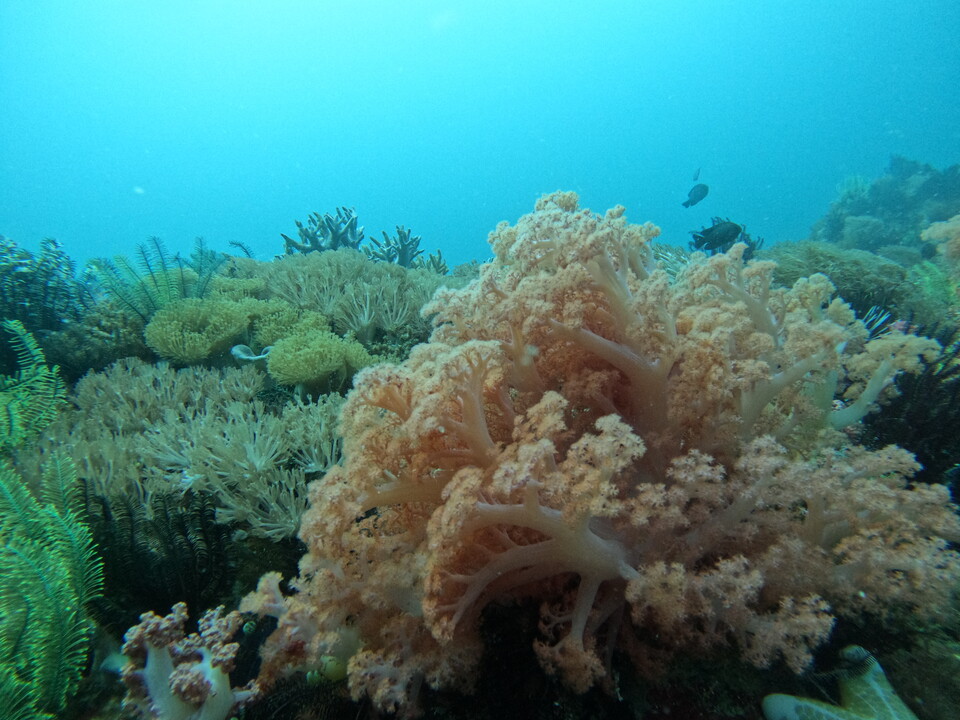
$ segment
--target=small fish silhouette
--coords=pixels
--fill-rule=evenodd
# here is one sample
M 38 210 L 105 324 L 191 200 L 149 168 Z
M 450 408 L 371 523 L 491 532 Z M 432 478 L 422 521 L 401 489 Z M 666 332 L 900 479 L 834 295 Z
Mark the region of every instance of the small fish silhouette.
M 725 252 L 739 239 L 743 231 L 743 227 L 731 221 L 713 217 L 713 225 L 702 230 L 692 232 L 694 249 Z
M 698 203 L 706 197 L 709 191 L 708 185 L 700 183 L 692 187 L 688 194 L 688 199 L 682 203 L 683 207 L 689 208 Z

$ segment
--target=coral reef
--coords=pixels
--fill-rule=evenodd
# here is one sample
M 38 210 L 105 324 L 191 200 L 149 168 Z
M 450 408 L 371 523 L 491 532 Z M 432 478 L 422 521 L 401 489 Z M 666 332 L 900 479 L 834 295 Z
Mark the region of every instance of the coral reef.
M 945 221 L 935 222 L 921 232 L 921 238 L 923 242 L 932 244 L 936 249 L 937 253 L 945 259 L 955 274 L 960 274 L 960 213 Z
M 842 247 L 836 244 L 809 240 L 805 241 L 779 243 L 764 251 L 761 257 L 774 261 L 777 266 L 774 272 L 774 282 L 790 286 L 800 278 L 816 273 L 822 273 L 828 276 L 841 297 L 862 317 L 873 307 L 880 307 L 892 313 L 895 319 L 908 319 L 920 325 L 933 325 L 945 318 L 945 308 L 949 308 L 958 301 L 948 278 L 940 266 L 930 262 L 913 262 L 906 265 L 870 251 Z
M 841 187 L 839 197 L 831 206 L 827 214 L 814 225 L 810 239 L 838 243 L 845 247 L 875 251 L 887 246 L 921 247 L 920 232 L 932 222 L 943 221 L 960 212 L 960 164 L 940 171 L 930 166 L 900 157 L 893 156 L 885 175 L 870 183 L 860 178 Z
M 404 362 L 361 370 L 343 411 L 344 461 L 311 486 L 311 504 L 299 533 L 308 548 L 293 595 L 282 595 L 277 574 L 267 575 L 241 606 L 279 621 L 263 653 L 262 686 L 335 658 L 347 662 L 350 691 L 386 711 L 415 712 L 419 687 L 469 688 L 479 655 L 481 613 L 493 603 L 539 604 L 539 636 L 534 645 L 540 664 L 576 691 L 616 684 L 610 657 L 620 649 L 643 674 L 653 674 L 675 655 L 730 644 L 757 667 L 780 660 L 799 673 L 839 618 L 873 615 L 894 624 L 903 614 L 934 618 L 948 606 L 960 575 L 960 558 L 946 543 L 960 538 L 960 524 L 943 486 L 907 484 L 918 464 L 896 446 L 873 451 L 851 444 L 845 433 L 891 393 L 890 382 L 897 373 L 916 372 L 939 351 L 935 341 L 894 330 L 873 338 L 823 274 L 800 279 L 789 289 L 774 286 L 772 262 L 743 263 L 744 244 L 710 258 L 696 253 L 673 277 L 656 267 L 649 244 L 659 230 L 627 223 L 619 206 L 601 216 L 579 209 L 575 193 L 555 193 L 514 226 L 502 223 L 490 236 L 496 259 L 464 290 L 440 290 L 424 311 L 436 314 L 434 335 Z

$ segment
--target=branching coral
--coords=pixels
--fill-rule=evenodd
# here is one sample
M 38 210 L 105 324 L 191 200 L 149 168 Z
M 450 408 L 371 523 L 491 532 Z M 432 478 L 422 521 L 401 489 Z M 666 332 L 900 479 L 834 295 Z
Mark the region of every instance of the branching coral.
M 281 233 L 284 240 L 286 253 L 291 254 L 295 252 L 305 253 L 335 250 L 342 248 L 358 249 L 364 238 L 363 227 L 358 227 L 358 216 L 352 208 L 338 207 L 335 216 L 327 213 L 322 216 L 318 212 L 311 213 L 306 224 L 296 220 L 298 231 L 299 241 Z
M 849 444 L 841 429 L 857 422 L 885 395 L 896 372 L 915 372 L 939 347 L 933 340 L 893 332 L 873 340 L 823 275 L 800 280 L 790 289 L 773 286 L 771 262 L 742 263 L 743 245 L 710 258 L 695 254 L 675 278 L 657 268 L 648 244 L 658 229 L 628 224 L 618 206 L 602 217 L 578 208 L 573 192 L 541 198 L 535 212 L 491 234 L 495 260 L 463 291 L 439 291 L 425 311 L 438 313 L 434 335 L 401 365 L 379 365 L 360 372 L 343 412 L 344 462 L 314 484 L 300 536 L 309 546 L 293 596 L 284 598 L 270 575 L 244 606 L 279 618 L 265 655 L 262 680 L 267 683 L 297 667 L 317 667 L 325 656 L 347 659 L 351 691 L 385 710 L 413 710 L 418 686 L 470 686 L 481 610 L 488 604 L 525 598 L 541 602 L 539 659 L 577 690 L 613 683 L 608 661 L 617 647 L 648 673 L 672 653 L 734 642 L 747 660 L 762 666 L 781 658 L 796 671 L 803 669 L 838 617 L 869 612 L 896 618 L 900 610 L 934 615 L 946 602 L 960 577 L 960 562 L 946 540 L 960 537 L 960 526 L 943 486 L 908 486 L 906 480 L 917 467 L 910 454 L 893 447 L 871 452 Z
M 368 256 L 376 260 L 387 262 L 394 262 L 403 267 L 412 267 L 415 261 L 424 252 L 419 247 L 421 236 L 412 236 L 412 231 L 399 224 L 396 228 L 396 236 L 390 236 L 384 230 L 382 233 L 384 238 L 383 243 L 375 238 L 371 238 L 372 247 L 367 246 L 365 250 Z

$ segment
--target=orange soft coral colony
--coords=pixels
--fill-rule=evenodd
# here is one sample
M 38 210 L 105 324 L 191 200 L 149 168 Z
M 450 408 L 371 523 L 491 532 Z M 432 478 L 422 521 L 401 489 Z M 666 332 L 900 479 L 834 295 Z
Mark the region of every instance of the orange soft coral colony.
M 380 709 L 411 711 L 419 685 L 468 687 L 483 606 L 522 597 L 540 600 L 542 637 L 535 647 L 543 665 L 578 690 L 613 681 L 603 659 L 615 645 L 627 650 L 641 670 L 665 652 L 735 642 L 746 659 L 763 666 L 780 657 L 799 672 L 839 615 L 909 609 L 928 614 L 943 606 L 960 576 L 960 562 L 945 540 L 960 537 L 960 527 L 944 487 L 906 487 L 915 462 L 897 447 L 875 452 L 848 445 L 836 430 L 859 420 L 886 392 L 895 372 L 915 370 L 936 343 L 902 333 L 871 340 L 824 276 L 813 276 L 788 289 L 772 287 L 770 263 L 742 263 L 742 246 L 711 258 L 696 255 L 675 278 L 658 269 L 649 246 L 658 229 L 628 224 L 620 207 L 600 216 L 578 208 L 575 194 L 559 193 L 542 198 L 514 227 L 502 223 L 490 238 L 496 257 L 467 289 L 437 293 L 429 310 L 438 313 L 433 337 L 400 366 L 382 365 L 361 371 L 343 412 L 344 463 L 315 484 L 300 535 L 309 547 L 293 598 L 262 591 L 279 623 L 264 664 L 265 675 L 318 665 L 325 655 L 346 659 L 352 693 L 369 695 Z

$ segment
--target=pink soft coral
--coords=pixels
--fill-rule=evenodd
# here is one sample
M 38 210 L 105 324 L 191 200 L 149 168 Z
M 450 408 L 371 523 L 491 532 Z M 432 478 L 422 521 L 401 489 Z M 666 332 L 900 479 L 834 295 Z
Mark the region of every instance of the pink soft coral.
M 742 246 L 716 258 L 695 257 L 676 279 L 656 267 L 649 246 L 658 229 L 627 224 L 619 207 L 601 217 L 578 209 L 575 194 L 559 193 L 542 199 L 516 226 L 500 225 L 490 238 L 496 257 L 468 289 L 438 293 L 428 310 L 438 313 L 434 336 L 401 365 L 380 365 L 361 372 L 343 413 L 345 463 L 315 483 L 300 535 L 309 546 L 295 595 L 282 599 L 261 588 L 279 622 L 264 668 L 267 676 L 317 664 L 325 654 L 346 658 L 354 695 L 369 694 L 382 710 L 411 710 L 419 684 L 467 687 L 477 655 L 479 615 L 485 605 L 523 597 L 541 601 L 541 639 L 535 647 L 543 665 L 579 690 L 610 681 L 605 650 L 622 646 L 645 671 L 667 652 L 734 641 L 747 659 L 761 666 L 781 656 L 795 670 L 803 668 L 840 613 L 887 612 L 903 606 L 934 613 L 960 578 L 959 558 L 944 543 L 960 533 L 944 487 L 907 488 L 914 460 L 896 447 L 877 452 L 842 445 L 841 427 L 857 422 L 886 391 L 894 372 L 915 370 L 937 344 L 911 335 L 872 341 L 824 276 L 814 276 L 789 289 L 772 287 L 770 263 L 742 263 Z

